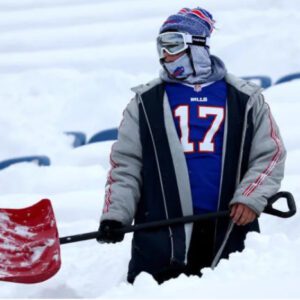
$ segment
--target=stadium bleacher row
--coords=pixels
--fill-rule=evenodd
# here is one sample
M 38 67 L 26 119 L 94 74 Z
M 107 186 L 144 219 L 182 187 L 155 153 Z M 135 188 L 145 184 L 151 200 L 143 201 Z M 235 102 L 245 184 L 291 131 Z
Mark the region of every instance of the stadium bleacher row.
M 73 144 L 72 144 L 74 148 L 97 142 L 109 141 L 117 139 L 117 128 L 111 128 L 99 132 L 94 135 L 88 140 L 87 139 L 85 133 L 81 132 L 73 131 L 65 132 L 65 134 L 73 137 Z M 1 170 L 15 164 L 28 162 L 33 162 L 40 166 L 47 166 L 51 165 L 50 158 L 44 155 L 34 155 L 30 156 L 27 156 L 8 159 L 0 162 L 0 170 Z M 266 89 L 272 86 L 288 82 L 296 79 L 300 79 L 300 73 L 296 73 L 292 74 L 286 75 L 280 78 L 273 84 L 271 78 L 268 76 L 247 76 L 242 78 L 246 80 L 251 81 L 259 85 L 263 88 Z

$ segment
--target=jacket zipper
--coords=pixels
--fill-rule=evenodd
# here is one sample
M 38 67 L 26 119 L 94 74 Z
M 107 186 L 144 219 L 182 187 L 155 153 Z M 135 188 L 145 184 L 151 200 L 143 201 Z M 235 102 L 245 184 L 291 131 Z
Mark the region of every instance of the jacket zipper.
M 228 113 L 227 114 L 228 109 L 227 104 L 227 99 L 226 101 L 226 117 L 224 127 L 223 143 L 222 160 L 222 171 L 220 181 L 219 190 L 218 201 L 217 210 L 218 212 L 220 207 L 220 203 L 222 188 L 223 176 L 224 170 L 224 166 L 226 150 L 227 139 L 228 121 L 227 117 Z M 213 253 L 215 253 L 216 241 L 217 229 L 218 223 L 218 219 L 216 219 L 215 231 L 214 238 L 214 249 Z
M 241 148 L 238 165 L 237 175 L 236 182 L 236 186 L 237 186 L 240 180 L 240 176 L 241 176 L 240 172 L 241 164 L 243 153 L 243 148 L 245 140 L 245 133 L 247 129 L 248 110 L 246 108 L 245 115 L 245 119 L 243 129 L 243 138 L 241 142 Z M 222 172 L 221 177 L 218 204 L 218 212 L 219 210 L 221 195 L 221 190 L 223 178 L 224 166 L 226 148 L 227 140 L 227 123 L 228 125 L 227 117 L 227 113 L 226 116 L 226 127 L 224 131 L 224 136 L 226 136 L 226 142 L 225 140 L 223 144 L 222 165 Z M 231 232 L 234 226 L 234 222 L 230 222 L 226 235 L 226 236 L 221 247 L 221 249 L 223 245 L 223 249 L 224 248 Z M 217 231 L 217 227 L 218 219 L 216 221 L 215 233 L 214 242 L 214 251 L 215 253 L 215 248 Z M 214 268 L 217 263 L 217 257 L 214 257 L 212 268 Z M 226 106 L 226 112 L 227 110 L 227 104 Z M 225 146 L 225 152 L 224 149 L 224 144 Z M 221 251 L 220 256 L 222 253 Z
M 143 110 L 149 130 L 153 146 L 154 150 L 155 158 L 157 166 L 159 179 L 161 187 L 163 200 L 164 207 L 165 211 L 166 219 L 169 219 L 169 212 L 168 214 L 166 199 L 164 187 L 162 179 L 162 175 L 159 163 L 156 145 L 154 139 L 153 133 L 151 127 L 146 110 L 142 99 L 140 95 L 139 96 L 139 100 L 142 106 Z M 168 227 L 171 243 L 171 262 L 175 260 L 174 253 L 174 242 L 172 230 L 170 226 Z

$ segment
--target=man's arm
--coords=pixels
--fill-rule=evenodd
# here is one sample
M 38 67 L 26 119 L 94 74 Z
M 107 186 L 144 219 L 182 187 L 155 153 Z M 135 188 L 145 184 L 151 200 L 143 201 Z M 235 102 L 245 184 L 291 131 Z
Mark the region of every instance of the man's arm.
M 267 204 L 267 199 L 278 191 L 284 174 L 284 166 L 286 155 L 286 151 L 276 123 L 271 113 L 269 106 L 264 100 L 263 96 L 259 93 L 258 98 L 253 107 L 253 114 L 254 130 L 249 159 L 249 168 L 236 190 L 230 205 L 232 209 L 231 214 L 233 221 L 239 225 L 244 225 L 253 221 L 264 209 Z
M 111 168 L 109 172 L 105 188 L 105 198 L 103 212 L 101 219 L 101 222 L 105 220 L 112 220 L 120 222 L 123 225 L 130 225 L 135 215 L 136 207 L 140 197 L 141 177 L 141 162 L 142 152 L 140 139 L 138 106 L 137 102 L 134 98 L 128 105 L 123 114 L 123 118 L 118 131 L 118 140 L 113 144 L 110 157 Z

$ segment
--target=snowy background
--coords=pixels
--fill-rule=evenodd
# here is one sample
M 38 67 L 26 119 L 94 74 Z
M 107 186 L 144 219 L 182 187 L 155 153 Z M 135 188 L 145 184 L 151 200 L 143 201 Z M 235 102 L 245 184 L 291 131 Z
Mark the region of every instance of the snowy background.
M 34 164 L 19 164 L 0 171 L 0 208 L 19 208 L 31 205 L 43 198 L 51 198 L 56 215 L 60 236 L 97 230 L 103 204 L 104 188 L 111 142 L 93 144 L 73 149 L 71 139 L 62 132 L 78 130 L 85 132 L 88 138 L 100 130 L 118 126 L 124 108 L 132 96 L 131 87 L 157 77 L 159 68 L 156 51 L 155 40 L 159 27 L 167 16 L 178 11 L 183 6 L 194 7 L 199 5 L 211 11 L 217 21 L 217 28 L 212 39 L 212 52 L 223 59 L 229 71 L 239 76 L 254 75 L 268 75 L 275 81 L 286 74 L 300 71 L 300 41 L 299 37 L 300 15 L 300 0 L 234 0 L 187 1 L 167 0 L 0 0 L 0 161 L 13 157 L 38 154 L 48 155 L 52 163 L 51 167 L 39 167 Z M 100 245 L 93 241 L 84 242 L 62 246 L 62 268 L 54 277 L 43 283 L 32 285 L 25 285 L 0 282 L 0 298 L 188 298 L 300 298 L 300 221 L 298 213 L 294 218 L 285 220 L 267 216 L 261 216 L 262 235 L 250 233 L 246 241 L 247 249 L 242 253 L 233 253 L 228 260 L 222 260 L 214 272 L 205 268 L 203 278 L 181 276 L 160 286 L 147 274 L 141 274 L 133 287 L 125 282 L 128 261 L 130 256 L 130 235 L 119 245 Z M 264 92 L 279 125 L 288 151 L 286 174 L 281 189 L 293 192 L 297 202 L 300 198 L 300 126 L 299 122 L 300 100 L 300 79 L 270 88 Z

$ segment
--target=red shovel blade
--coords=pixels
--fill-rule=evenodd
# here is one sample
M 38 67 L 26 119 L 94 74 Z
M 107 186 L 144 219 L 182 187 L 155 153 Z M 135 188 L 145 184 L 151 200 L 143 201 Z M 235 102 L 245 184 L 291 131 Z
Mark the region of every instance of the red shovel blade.
M 36 283 L 44 281 L 50 278 L 59 270 L 61 265 L 60 252 L 60 247 L 57 228 L 53 211 L 50 200 L 44 199 L 30 207 L 22 209 L 0 209 L 0 280 L 21 283 Z

